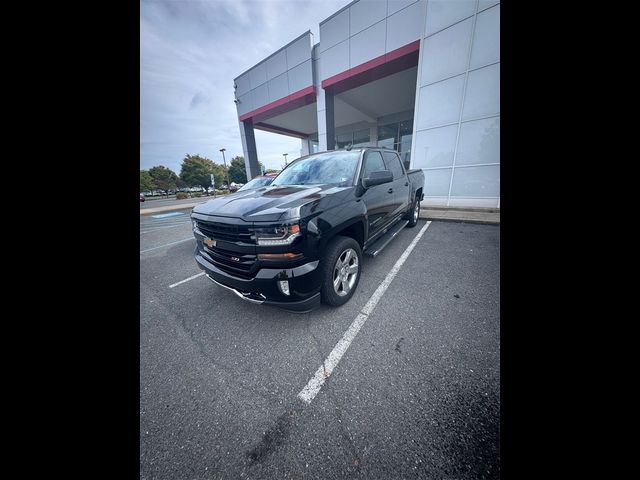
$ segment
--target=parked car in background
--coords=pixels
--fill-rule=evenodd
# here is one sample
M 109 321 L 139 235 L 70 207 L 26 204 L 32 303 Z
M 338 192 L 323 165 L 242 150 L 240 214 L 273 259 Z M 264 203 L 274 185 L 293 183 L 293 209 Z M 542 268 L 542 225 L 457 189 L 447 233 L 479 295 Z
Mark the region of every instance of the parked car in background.
M 145 197 L 141 192 L 140 197 L 140 202 L 144 202 L 145 201 Z
M 260 176 L 256 177 L 238 189 L 238 191 L 244 191 L 262 187 L 270 185 L 273 180 L 276 176 L 270 176 L 264 175 L 266 176 Z

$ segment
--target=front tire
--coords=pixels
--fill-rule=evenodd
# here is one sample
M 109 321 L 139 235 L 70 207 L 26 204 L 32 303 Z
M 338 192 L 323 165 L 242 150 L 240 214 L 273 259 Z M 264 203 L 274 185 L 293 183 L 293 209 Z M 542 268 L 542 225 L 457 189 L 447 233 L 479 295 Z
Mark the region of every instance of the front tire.
M 330 241 L 326 249 L 323 261 L 323 270 L 321 296 L 323 303 L 333 306 L 340 306 L 346 303 L 353 295 L 357 287 L 359 282 L 362 264 L 362 254 L 360 245 L 353 238 L 341 236 L 337 236 Z

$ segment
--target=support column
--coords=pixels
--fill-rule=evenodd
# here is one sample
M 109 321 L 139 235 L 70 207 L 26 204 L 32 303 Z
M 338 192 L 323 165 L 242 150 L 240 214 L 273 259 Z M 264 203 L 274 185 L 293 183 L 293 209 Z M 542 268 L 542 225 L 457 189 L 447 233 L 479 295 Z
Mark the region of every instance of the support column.
M 335 124 L 334 101 L 334 93 L 325 89 L 325 108 L 326 130 L 326 136 L 327 150 L 335 150 Z
M 252 120 L 250 119 L 242 122 L 241 132 L 245 135 L 242 135 L 243 139 L 243 144 L 245 165 L 247 176 L 247 181 L 249 181 L 255 177 L 261 175 L 261 172 L 258 161 L 253 124 Z
M 304 156 L 309 155 L 310 151 L 309 146 L 309 137 L 306 137 L 301 139 L 301 154 L 299 155 Z

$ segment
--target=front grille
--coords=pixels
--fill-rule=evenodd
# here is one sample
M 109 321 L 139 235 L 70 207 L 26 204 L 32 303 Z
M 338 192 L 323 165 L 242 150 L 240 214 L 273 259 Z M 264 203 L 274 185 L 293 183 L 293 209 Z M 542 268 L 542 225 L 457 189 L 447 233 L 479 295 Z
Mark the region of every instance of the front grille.
M 255 244 L 255 241 L 248 226 L 245 226 L 230 224 L 215 222 L 208 222 L 197 220 L 198 229 L 205 235 L 210 238 L 220 240 L 237 243 L 238 242 L 249 244 Z
M 204 251 L 212 263 L 225 272 L 238 277 L 246 279 L 252 278 L 257 259 L 256 254 L 243 254 L 222 249 L 216 247 L 210 248 L 204 245 Z

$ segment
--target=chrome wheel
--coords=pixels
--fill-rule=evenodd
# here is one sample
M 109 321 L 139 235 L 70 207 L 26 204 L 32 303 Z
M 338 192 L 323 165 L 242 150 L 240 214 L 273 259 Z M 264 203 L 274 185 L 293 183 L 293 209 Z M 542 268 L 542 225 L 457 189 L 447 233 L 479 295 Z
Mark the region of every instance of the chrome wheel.
M 354 249 L 349 248 L 339 255 L 334 267 L 333 276 L 333 283 L 334 291 L 340 296 L 345 296 L 351 291 L 357 279 L 359 268 L 358 261 L 358 257 Z
M 420 208 L 420 202 L 416 199 L 414 211 L 413 216 L 413 220 L 415 224 L 418 220 Z

